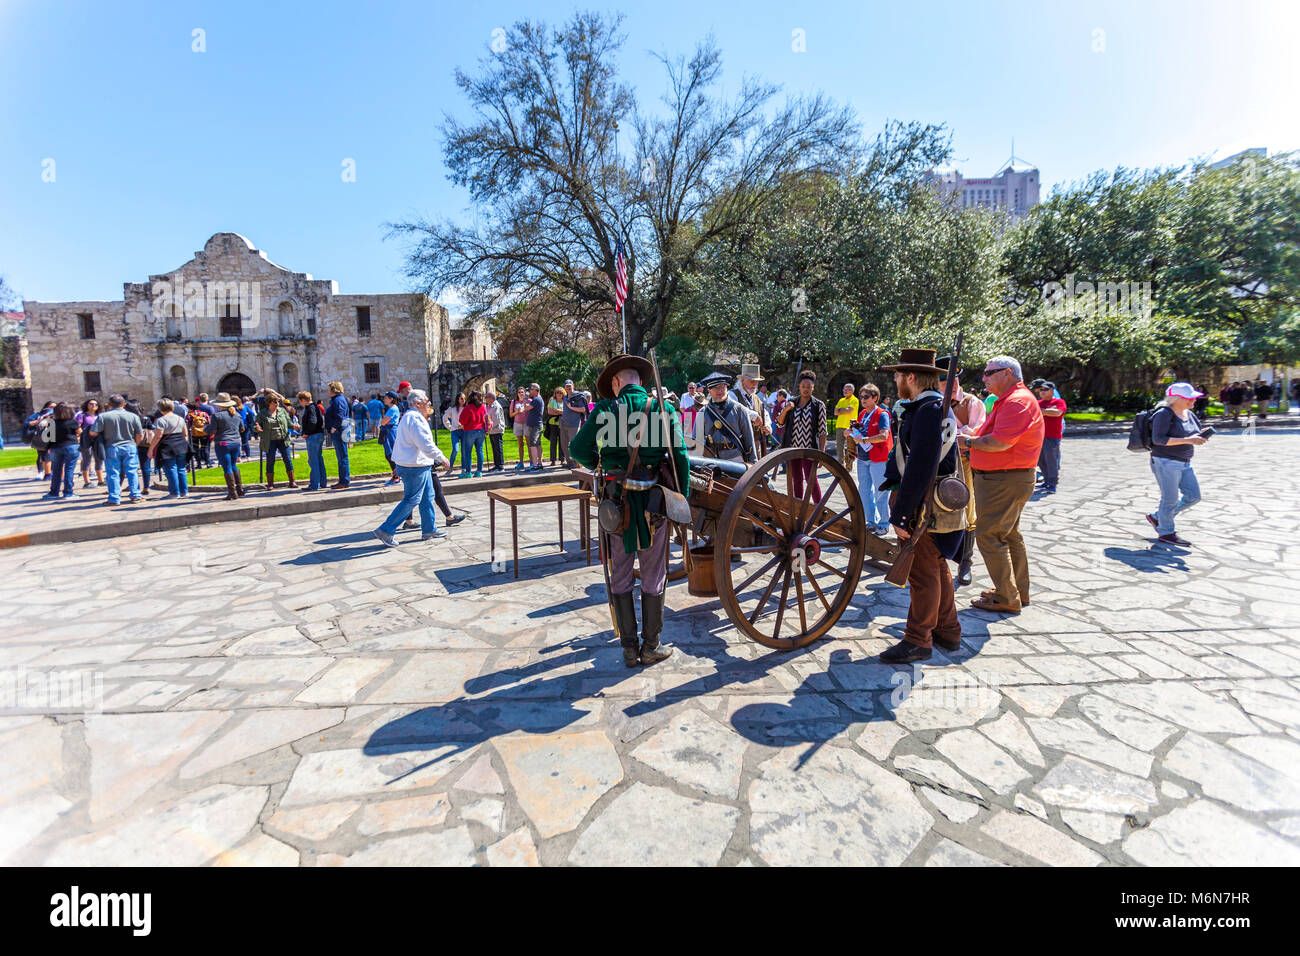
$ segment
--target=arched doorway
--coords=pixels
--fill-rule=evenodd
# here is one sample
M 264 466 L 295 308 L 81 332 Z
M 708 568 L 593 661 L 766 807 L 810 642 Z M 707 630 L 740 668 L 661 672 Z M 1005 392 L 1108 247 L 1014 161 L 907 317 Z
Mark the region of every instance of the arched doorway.
M 172 398 L 181 400 L 189 397 L 186 372 L 182 365 L 174 365 L 169 370 L 167 391 Z
M 218 383 L 217 390 L 231 395 L 250 396 L 256 392 L 256 387 L 250 377 L 238 372 L 231 372 L 221 378 Z

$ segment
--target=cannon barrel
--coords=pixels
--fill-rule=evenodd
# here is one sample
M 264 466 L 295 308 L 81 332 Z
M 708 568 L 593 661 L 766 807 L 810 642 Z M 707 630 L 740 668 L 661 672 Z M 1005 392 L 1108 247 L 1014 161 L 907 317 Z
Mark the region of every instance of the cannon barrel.
M 744 475 L 748 468 L 745 463 L 700 456 L 690 456 L 689 461 L 692 472 L 708 470 L 715 470 L 731 476 L 739 478 Z

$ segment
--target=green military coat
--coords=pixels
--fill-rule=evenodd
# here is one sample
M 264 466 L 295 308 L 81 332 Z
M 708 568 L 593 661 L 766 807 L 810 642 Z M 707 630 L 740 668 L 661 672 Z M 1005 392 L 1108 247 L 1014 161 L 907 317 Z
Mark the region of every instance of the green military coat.
M 631 384 L 624 387 L 616 398 L 598 400 L 592 413 L 570 442 L 569 455 L 588 469 L 602 467 L 606 471 L 626 470 L 630 452 L 624 428 L 619 427 L 620 420 L 633 423 L 632 412 L 653 417 L 661 414 L 657 403 L 652 403 L 645 388 L 641 385 Z M 651 532 L 646 516 L 648 492 L 625 490 L 630 516 L 623 538 L 625 552 L 630 553 L 647 548 L 651 541 Z M 673 403 L 667 400 L 664 405 L 671 426 L 671 452 L 680 490 L 685 494 L 689 486 L 689 462 L 678 413 Z M 646 428 L 638 455 L 638 463 L 657 471 L 670 450 L 654 442 L 661 437 L 661 427 Z

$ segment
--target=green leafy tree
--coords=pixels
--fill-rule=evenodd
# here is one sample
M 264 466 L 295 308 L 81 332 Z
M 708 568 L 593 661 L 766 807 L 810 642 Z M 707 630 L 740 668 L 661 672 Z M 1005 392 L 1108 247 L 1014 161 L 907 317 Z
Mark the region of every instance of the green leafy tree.
M 629 350 L 640 353 L 660 340 L 683 281 L 708 243 L 753 230 L 785 177 L 801 170 L 838 168 L 854 149 L 856 132 L 848 113 L 819 96 L 774 103 L 777 88 L 746 78 L 733 101 L 720 97 L 721 56 L 711 39 L 699 45 L 689 59 L 661 57 L 667 81 L 662 110 L 643 114 L 632 90 L 618 80 L 619 19 L 581 12 L 560 29 L 522 21 L 509 30 L 502 50 L 481 63 L 475 76 L 458 70 L 455 78 L 474 115 L 466 123 L 448 117 L 444 129 L 446 160 L 452 182 L 468 189 L 478 224 L 473 226 L 417 220 L 392 225 L 391 234 L 410 241 L 407 274 L 434 296 L 450 286 L 462 291 L 474 312 L 485 312 L 554 289 L 575 312 L 588 303 L 613 308 L 616 242 L 625 245 L 630 286 L 625 310 Z M 633 156 L 624 158 L 616 139 L 619 119 L 631 118 Z
M 541 387 L 543 398 L 549 398 L 555 388 L 562 386 L 565 380 L 572 379 L 576 384 L 589 390 L 594 388 L 596 378 L 601 366 L 596 365 L 587 354 L 574 350 L 564 350 L 546 354 L 522 366 L 516 385 L 537 382 Z

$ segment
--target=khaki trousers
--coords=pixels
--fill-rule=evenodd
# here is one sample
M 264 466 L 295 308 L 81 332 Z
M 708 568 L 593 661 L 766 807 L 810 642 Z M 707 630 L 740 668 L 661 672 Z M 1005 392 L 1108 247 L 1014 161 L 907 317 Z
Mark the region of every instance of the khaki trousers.
M 1033 494 L 1035 485 L 1035 468 L 973 473 L 976 504 L 976 542 L 994 586 L 997 601 L 1017 608 L 1029 600 L 1029 570 L 1027 556 L 1019 527 L 1022 510 Z

